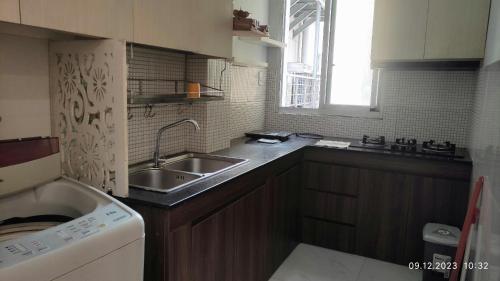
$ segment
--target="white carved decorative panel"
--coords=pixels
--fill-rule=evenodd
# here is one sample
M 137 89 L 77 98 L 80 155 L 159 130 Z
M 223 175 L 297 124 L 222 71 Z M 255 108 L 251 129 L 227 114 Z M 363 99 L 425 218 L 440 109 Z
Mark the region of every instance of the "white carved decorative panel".
M 112 191 L 115 196 L 128 196 L 128 179 L 126 99 L 126 50 L 124 42 L 113 40 L 84 40 L 80 41 L 56 42 L 50 43 L 50 87 L 52 107 L 52 133 L 60 138 L 63 174 L 88 184 L 104 191 Z

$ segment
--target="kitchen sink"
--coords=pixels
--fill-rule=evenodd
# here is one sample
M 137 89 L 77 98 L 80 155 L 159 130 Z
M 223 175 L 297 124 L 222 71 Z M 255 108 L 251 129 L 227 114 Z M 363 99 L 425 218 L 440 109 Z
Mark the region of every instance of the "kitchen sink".
M 203 177 L 200 175 L 188 173 L 184 173 L 176 171 L 172 171 L 156 168 L 148 168 L 129 174 L 129 185 L 140 188 L 150 190 L 165 192 L 169 192 L 174 190 L 184 185 L 197 179 Z
M 243 159 L 216 155 L 195 153 L 189 153 L 165 159 L 160 159 L 160 166 L 155 168 L 153 162 L 147 162 L 130 167 L 129 172 L 129 185 L 133 187 L 167 193 L 173 191 L 207 177 L 218 174 L 248 161 L 249 160 Z
M 234 158 L 228 157 L 205 154 L 189 153 L 176 157 L 165 160 L 162 167 L 169 170 L 174 170 L 200 174 L 210 174 L 222 171 L 235 166 L 246 161 L 245 159 Z

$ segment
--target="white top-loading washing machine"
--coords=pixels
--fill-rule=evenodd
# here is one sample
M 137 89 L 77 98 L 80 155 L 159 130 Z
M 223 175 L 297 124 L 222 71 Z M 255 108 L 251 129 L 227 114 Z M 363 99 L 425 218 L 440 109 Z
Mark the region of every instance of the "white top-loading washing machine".
M 144 225 L 141 216 L 120 202 L 104 193 L 89 186 L 68 178 L 60 177 L 60 161 L 58 152 L 17 164 L 0 167 L 0 281 L 45 281 L 49 280 L 68 281 L 143 281 L 144 241 Z

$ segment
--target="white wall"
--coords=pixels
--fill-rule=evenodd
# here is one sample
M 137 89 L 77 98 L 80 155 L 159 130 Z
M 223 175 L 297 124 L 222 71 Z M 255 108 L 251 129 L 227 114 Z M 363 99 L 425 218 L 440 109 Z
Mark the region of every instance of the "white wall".
M 51 135 L 50 118 L 49 77 L 48 50 L 48 41 L 45 39 L 38 39 L 2 34 L 0 34 L 0 116 L 2 120 L 0 122 L 0 139 L 5 139 L 38 136 L 47 136 Z
M 489 22 L 488 33 L 486 44 L 486 49 L 484 63 L 486 66 L 500 60 L 500 0 L 491 0 L 491 6 Z
M 253 44 L 244 42 L 237 38 L 233 38 L 233 57 L 242 59 L 245 61 L 258 61 L 263 62 L 267 61 L 267 48 Z M 269 0 L 233 0 L 233 9 L 242 9 L 250 12 L 251 13 L 249 17 L 256 19 L 262 24 L 269 24 Z
M 486 50 L 485 65 L 481 70 L 473 110 L 473 120 L 470 132 L 470 150 L 474 165 L 473 172 L 474 181 L 481 176 L 485 176 L 485 184 L 482 192 L 479 222 L 474 230 L 474 239 L 471 246 L 472 250 L 471 258 L 476 262 L 489 262 L 489 270 L 477 270 L 468 275 L 468 280 L 481 281 L 495 281 L 500 280 L 500 160 L 500 30 L 500 0 L 492 0 Z

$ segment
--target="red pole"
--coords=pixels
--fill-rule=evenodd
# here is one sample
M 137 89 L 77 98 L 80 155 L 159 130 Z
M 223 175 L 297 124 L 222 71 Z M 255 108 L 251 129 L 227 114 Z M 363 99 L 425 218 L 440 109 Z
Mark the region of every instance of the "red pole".
M 484 178 L 482 175 L 476 182 L 471 198 L 469 202 L 468 208 L 464 223 L 462 229 L 461 234 L 454 261 L 458 266 L 453 270 L 449 281 L 458 281 L 459 273 L 461 269 L 465 250 L 466 245 L 472 224 L 474 223 L 478 213 L 477 204 L 480 195 L 484 184 Z

